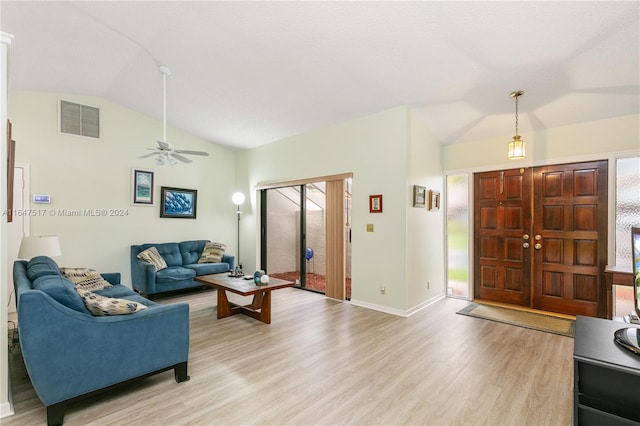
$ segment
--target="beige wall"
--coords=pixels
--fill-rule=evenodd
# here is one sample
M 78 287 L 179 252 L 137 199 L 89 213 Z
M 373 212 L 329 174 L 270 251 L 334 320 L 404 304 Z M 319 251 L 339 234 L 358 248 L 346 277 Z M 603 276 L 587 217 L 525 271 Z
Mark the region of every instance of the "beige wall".
M 528 134 L 523 132 L 522 136 L 526 143 L 527 156 L 525 160 L 506 160 L 507 145 L 513 136 L 507 135 L 503 137 L 444 146 L 444 161 L 443 165 L 445 170 L 474 169 L 493 167 L 520 167 L 532 164 L 536 165 L 551 162 L 557 163 L 569 158 L 569 162 L 580 157 L 596 157 L 607 158 L 611 152 L 624 152 L 630 150 L 640 150 L 640 115 L 629 115 L 549 129 Z
M 443 262 L 427 258 L 435 246 L 442 248 L 442 211 L 435 213 L 424 212 L 418 219 L 411 219 L 411 223 L 420 223 L 418 235 L 408 245 L 407 236 L 416 230 L 409 228 L 409 217 L 419 213 L 410 210 L 412 200 L 408 182 L 414 182 L 414 176 L 407 176 L 408 162 L 415 163 L 415 182 L 442 188 L 442 177 L 438 144 L 413 120 L 409 121 L 410 113 L 406 107 L 398 107 L 389 110 L 283 140 L 249 151 L 237 153 L 237 185 L 250 195 L 250 205 L 243 206 L 242 247 L 255 247 L 255 252 L 243 255 L 247 265 L 245 269 L 256 268 L 259 255 L 257 201 L 254 187 L 260 183 L 308 178 L 349 172 L 353 172 L 352 251 L 352 303 L 375 308 L 403 315 L 437 293 L 444 293 Z M 383 194 L 383 213 L 369 214 L 369 195 Z M 420 281 L 408 287 L 408 277 L 420 276 Z M 427 292 L 425 278 L 432 280 L 432 292 Z M 433 240 L 419 235 L 428 228 Z M 374 233 L 366 232 L 366 224 L 374 224 Z M 408 262 L 407 250 L 411 250 L 412 262 Z M 384 296 L 380 291 L 381 286 L 386 288 Z
M 59 235 L 63 254 L 55 260 L 62 266 L 92 268 L 102 272 L 117 271 L 122 273 L 123 284 L 130 286 L 129 245 L 134 244 L 201 239 L 209 239 L 227 243 L 229 252 L 235 253 L 235 207 L 231 202 L 235 172 L 234 153 L 178 130 L 169 128 L 167 139 L 178 148 L 209 151 L 210 157 L 192 157 L 194 163 L 171 166 L 156 166 L 153 158 L 139 159 L 162 135 L 162 123 L 101 98 L 29 92 L 12 92 L 9 97 L 9 109 L 17 145 L 15 161 L 30 164 L 31 193 L 51 195 L 51 205 L 31 204 L 30 208 L 44 211 L 44 215 L 31 218 L 31 235 Z M 60 98 L 101 108 L 102 138 L 97 140 L 59 133 L 57 126 L 57 103 Z M 161 185 L 198 190 L 197 219 L 172 219 L 159 217 Z M 132 167 L 155 171 L 155 207 L 131 206 L 131 181 Z M 83 215 L 84 209 L 104 209 L 124 212 L 124 216 L 99 217 Z M 63 216 L 61 210 L 82 212 L 80 216 Z

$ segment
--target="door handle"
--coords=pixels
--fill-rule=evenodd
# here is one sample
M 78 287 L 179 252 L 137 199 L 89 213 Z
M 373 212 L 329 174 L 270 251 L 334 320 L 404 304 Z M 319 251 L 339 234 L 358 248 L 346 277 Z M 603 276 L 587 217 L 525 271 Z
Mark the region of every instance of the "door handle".
M 536 243 L 534 246 L 534 247 L 536 250 L 540 250 L 542 246 L 540 243 Z
M 531 237 L 527 234 L 524 234 L 522 238 L 525 240 L 527 240 Z
M 541 235 L 537 234 L 538 235 L 534 235 L 536 236 L 534 237 L 536 241 L 540 241 L 542 239 Z
M 527 242 L 525 242 L 524 244 L 523 242 L 523 247 L 525 248 L 529 248 L 530 246 L 531 245 Z

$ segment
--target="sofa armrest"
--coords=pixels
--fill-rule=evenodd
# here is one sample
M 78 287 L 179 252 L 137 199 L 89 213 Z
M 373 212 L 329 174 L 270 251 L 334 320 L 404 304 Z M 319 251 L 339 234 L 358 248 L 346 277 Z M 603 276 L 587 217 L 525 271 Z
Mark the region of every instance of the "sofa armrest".
M 152 305 L 146 310 L 127 315 L 96 317 L 66 308 L 41 291 L 29 290 L 22 293 L 18 319 L 21 346 L 26 367 L 34 387 L 41 400 L 46 406 L 187 361 L 189 345 L 189 304 Z
M 228 263 L 230 267 L 231 272 L 232 271 L 235 269 L 235 258 L 233 255 L 223 254 L 222 259 L 221 261 L 224 263 Z
M 156 293 L 156 271 L 155 266 L 147 262 L 144 262 L 137 258 L 137 254 L 141 251 L 137 246 L 131 246 L 131 253 L 130 257 L 131 265 L 131 277 L 133 289 L 145 295 Z
M 121 284 L 121 274 L 118 272 L 114 273 L 102 273 L 101 276 L 112 285 L 116 285 Z

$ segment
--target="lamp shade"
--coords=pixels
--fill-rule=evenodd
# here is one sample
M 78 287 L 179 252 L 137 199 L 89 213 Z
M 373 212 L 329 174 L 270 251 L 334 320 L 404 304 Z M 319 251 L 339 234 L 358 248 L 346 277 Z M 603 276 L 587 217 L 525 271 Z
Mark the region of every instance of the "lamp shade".
M 237 192 L 232 195 L 232 201 L 234 204 L 239 206 L 240 205 L 244 203 L 245 199 L 245 198 L 244 194 L 240 192 Z
M 26 237 L 26 236 L 22 239 L 18 255 L 18 259 L 31 259 L 37 256 L 46 256 L 53 257 L 62 255 L 58 237 L 56 236 L 32 236 Z

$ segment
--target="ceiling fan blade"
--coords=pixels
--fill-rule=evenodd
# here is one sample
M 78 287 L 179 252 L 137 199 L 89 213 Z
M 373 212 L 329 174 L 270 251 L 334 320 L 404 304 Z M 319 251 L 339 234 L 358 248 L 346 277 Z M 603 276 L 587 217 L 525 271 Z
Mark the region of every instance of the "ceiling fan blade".
M 140 158 L 147 158 L 158 154 L 155 152 L 152 153 L 147 154 L 137 157 Z
M 192 155 L 209 156 L 209 154 L 208 152 L 200 151 L 180 150 L 174 150 L 175 153 L 186 154 Z
M 172 150 L 172 146 L 168 143 L 161 141 L 157 141 L 157 145 L 160 150 L 170 151 Z
M 175 158 L 185 163 L 191 163 L 192 161 L 192 160 L 179 154 L 174 151 L 170 155 Z

